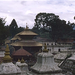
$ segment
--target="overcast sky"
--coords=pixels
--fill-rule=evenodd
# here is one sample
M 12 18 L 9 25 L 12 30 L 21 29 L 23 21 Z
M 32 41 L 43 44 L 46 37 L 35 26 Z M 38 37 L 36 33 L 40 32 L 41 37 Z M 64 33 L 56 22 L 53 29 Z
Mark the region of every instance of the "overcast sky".
M 2 18 L 6 18 L 6 20 L 7 22 L 5 23 L 9 25 L 11 23 L 12 19 L 15 19 L 18 25 L 18 26 L 25 27 L 27 22 L 28 25 L 30 29 L 31 28 L 34 26 L 35 21 L 34 20 L 37 14 L 41 12 L 52 13 L 56 14 L 54 15 L 59 15 L 60 19 L 63 20 L 70 21 L 71 22 L 75 22 L 74 18 L 75 14 L 75 0 L 0 0 L 0 17 Z

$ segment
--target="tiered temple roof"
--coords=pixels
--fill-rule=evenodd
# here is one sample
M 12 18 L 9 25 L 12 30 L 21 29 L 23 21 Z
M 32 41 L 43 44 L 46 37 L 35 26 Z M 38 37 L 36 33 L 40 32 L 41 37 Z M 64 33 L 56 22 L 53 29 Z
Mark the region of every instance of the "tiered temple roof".
M 42 44 L 32 40 L 26 40 L 28 41 L 24 40 L 26 41 L 22 40 L 24 41 L 18 41 L 11 44 L 13 46 L 24 46 L 28 47 L 31 46 L 29 47 L 36 46 L 42 46 Z
M 18 35 L 39 35 L 33 32 L 28 29 L 25 29 L 25 30 L 17 34 Z
M 18 36 L 16 35 L 10 40 L 18 40 L 16 39 L 20 40 L 22 39 Z
M 38 34 L 35 33 L 31 31 L 27 28 L 27 27 L 26 25 L 26 29 L 23 31 L 15 35 L 21 38 L 21 41 L 18 41 L 10 44 L 13 46 L 42 46 L 42 44 L 37 42 L 33 40 L 34 37 L 38 35 Z M 16 38 L 11 38 L 13 39 L 17 38 L 15 37 Z
M 13 53 L 13 56 L 31 56 L 32 54 L 28 52 L 21 47 L 21 48 Z

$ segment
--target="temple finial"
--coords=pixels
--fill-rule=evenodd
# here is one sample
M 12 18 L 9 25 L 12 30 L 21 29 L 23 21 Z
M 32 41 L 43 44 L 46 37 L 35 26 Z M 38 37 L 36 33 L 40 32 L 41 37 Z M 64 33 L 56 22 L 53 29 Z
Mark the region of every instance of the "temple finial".
M 22 56 L 21 63 L 24 63 L 25 62 L 23 58 Z
M 46 42 L 44 46 L 43 52 L 48 52 L 48 51 L 47 47 Z
M 10 56 L 10 52 L 8 44 L 6 46 L 5 52 L 5 56 L 3 58 L 3 62 L 6 63 L 13 61 L 12 60 L 12 58 Z
M 28 26 L 26 22 L 26 30 L 30 28 Z
M 21 46 L 21 49 L 23 49 L 23 46 Z
M 18 61 L 19 62 L 21 62 L 19 58 Z

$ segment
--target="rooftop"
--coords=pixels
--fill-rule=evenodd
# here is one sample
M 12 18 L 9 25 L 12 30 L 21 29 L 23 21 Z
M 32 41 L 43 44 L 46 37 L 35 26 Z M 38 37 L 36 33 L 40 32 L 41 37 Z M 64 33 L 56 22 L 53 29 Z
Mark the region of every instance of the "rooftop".
M 27 47 L 31 46 L 29 47 L 36 46 L 42 46 L 42 44 L 35 41 L 29 40 L 25 41 L 27 40 L 23 41 L 21 41 L 15 42 L 10 45 L 15 46 L 29 46 Z
M 10 40 L 18 40 L 16 39 L 20 40 L 22 39 L 18 36 L 16 35 Z
M 30 56 L 33 54 L 31 54 L 22 48 L 20 48 L 20 49 L 14 52 L 13 55 L 16 56 L 28 56 L 26 55 Z
M 33 32 L 28 29 L 25 30 L 17 34 L 18 35 L 39 35 Z

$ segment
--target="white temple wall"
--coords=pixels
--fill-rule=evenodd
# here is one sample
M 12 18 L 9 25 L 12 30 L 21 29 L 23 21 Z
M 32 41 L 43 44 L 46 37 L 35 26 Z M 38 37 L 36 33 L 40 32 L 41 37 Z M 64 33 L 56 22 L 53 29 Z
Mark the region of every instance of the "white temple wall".
M 0 51 L 0 57 L 4 57 L 5 55 L 4 56 L 5 51 Z

